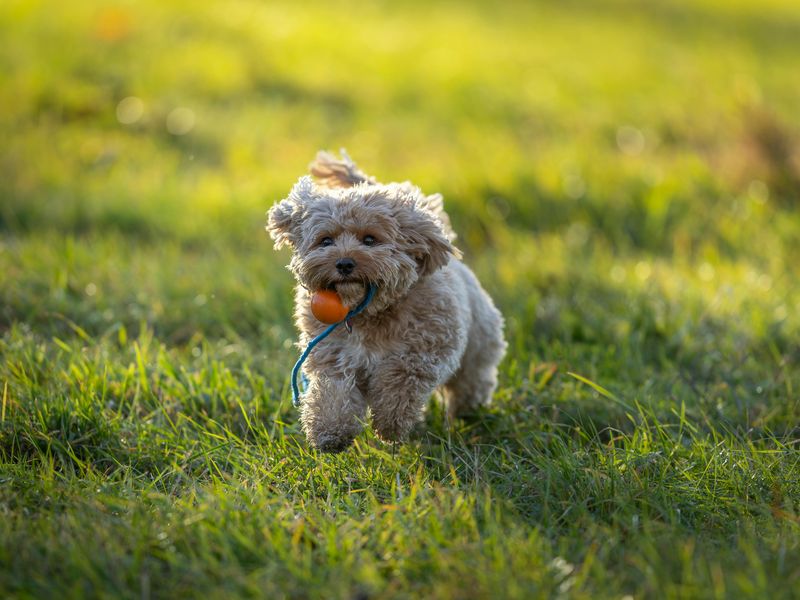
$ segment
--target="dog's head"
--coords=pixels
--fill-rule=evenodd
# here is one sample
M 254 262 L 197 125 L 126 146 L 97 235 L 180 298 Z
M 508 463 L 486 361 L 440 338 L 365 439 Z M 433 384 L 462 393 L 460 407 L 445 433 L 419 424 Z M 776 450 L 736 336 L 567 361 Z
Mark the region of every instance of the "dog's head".
M 419 280 L 445 265 L 456 252 L 439 196 L 426 196 L 417 188 L 408 184 L 374 184 L 364 183 L 345 188 L 330 188 L 315 185 L 310 177 L 304 176 L 297 182 L 286 199 L 274 205 L 268 213 L 267 230 L 275 241 L 275 247 L 290 246 L 294 251 L 289 267 L 299 282 L 309 290 L 337 289 L 346 305 L 348 299 L 360 299 L 369 283 L 377 286 L 379 294 L 386 303 L 403 295 Z

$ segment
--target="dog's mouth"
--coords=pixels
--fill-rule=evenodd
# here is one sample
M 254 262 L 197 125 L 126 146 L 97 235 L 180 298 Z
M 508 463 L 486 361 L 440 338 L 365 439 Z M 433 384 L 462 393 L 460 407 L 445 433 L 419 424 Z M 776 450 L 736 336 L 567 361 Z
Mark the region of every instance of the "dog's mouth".
M 357 305 L 363 298 L 368 284 L 360 279 L 350 278 L 331 282 L 327 288 L 336 291 L 344 305 L 352 308 Z
M 363 288 L 367 287 L 369 283 L 361 278 L 355 277 L 341 277 L 327 283 L 324 287 L 325 290 L 338 291 L 340 287 L 359 286 Z

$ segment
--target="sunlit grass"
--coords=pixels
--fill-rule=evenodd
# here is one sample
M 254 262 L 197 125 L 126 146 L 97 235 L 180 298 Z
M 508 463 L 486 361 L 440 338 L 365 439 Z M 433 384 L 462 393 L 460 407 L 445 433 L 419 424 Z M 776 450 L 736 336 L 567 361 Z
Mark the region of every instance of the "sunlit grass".
M 246 595 L 264 597 L 792 597 L 800 582 L 800 458 L 798 454 L 800 297 L 800 127 L 796 75 L 800 12 L 792 2 L 526 3 L 297 3 L 81 2 L 59 6 L 13 0 L 0 7 L 0 402 L 0 595 L 15 597 L 153 597 Z M 274 253 L 263 229 L 267 207 L 285 194 L 318 149 L 342 147 L 380 180 L 409 180 L 443 194 L 466 258 L 506 315 L 509 346 L 494 406 L 475 420 L 450 422 L 434 401 L 422 432 L 394 451 L 366 432 L 343 456 L 316 455 L 305 443 L 289 397 L 288 374 L 296 355 L 287 253 Z

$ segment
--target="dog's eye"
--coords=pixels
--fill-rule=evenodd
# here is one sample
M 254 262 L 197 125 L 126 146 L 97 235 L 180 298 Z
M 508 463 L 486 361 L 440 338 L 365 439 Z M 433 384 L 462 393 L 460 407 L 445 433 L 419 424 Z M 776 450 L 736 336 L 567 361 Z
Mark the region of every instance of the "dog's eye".
M 320 240 L 319 245 L 324 247 L 331 246 L 335 243 L 331 237 L 325 237 Z
M 363 244 L 367 246 L 373 246 L 376 242 L 376 240 L 374 236 L 370 235 L 365 235 L 363 239 L 362 240 Z

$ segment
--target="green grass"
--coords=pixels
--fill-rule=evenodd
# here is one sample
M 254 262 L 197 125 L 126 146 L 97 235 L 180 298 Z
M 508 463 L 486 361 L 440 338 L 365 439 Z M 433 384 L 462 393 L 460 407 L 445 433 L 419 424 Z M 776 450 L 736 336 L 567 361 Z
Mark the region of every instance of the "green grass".
M 795 2 L 637 1 L 462 3 L 226 2 L 47 3 L 13 0 L 0 4 L 0 580 L 0 597 L 371 597 L 788 598 L 800 596 L 800 131 L 797 65 L 800 12 Z M 274 253 L 263 228 L 268 205 L 284 196 L 318 149 L 343 147 L 380 180 L 412 179 L 429 191 L 443 191 L 464 255 L 506 315 L 509 347 L 494 405 L 475 420 L 449 422 L 433 402 L 423 432 L 395 451 L 366 431 L 344 455 L 318 455 L 307 447 L 289 398 L 288 373 L 296 357 L 287 253 Z

